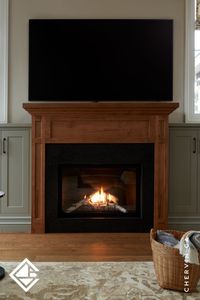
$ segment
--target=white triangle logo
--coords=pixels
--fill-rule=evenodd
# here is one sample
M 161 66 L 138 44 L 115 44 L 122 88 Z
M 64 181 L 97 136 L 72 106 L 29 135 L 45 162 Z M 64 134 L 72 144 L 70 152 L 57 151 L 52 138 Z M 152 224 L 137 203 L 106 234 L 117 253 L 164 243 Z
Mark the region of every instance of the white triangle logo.
M 28 279 L 30 278 L 20 278 L 19 280 L 26 286 L 28 286 L 30 283 L 31 282 L 34 280 L 32 278 Z
M 29 266 L 28 265 L 24 265 L 15 275 L 17 277 L 28 277 L 29 271 Z
M 26 292 L 29 291 L 32 286 L 39 280 L 38 275 L 39 270 L 26 258 L 9 274 L 12 279 Z

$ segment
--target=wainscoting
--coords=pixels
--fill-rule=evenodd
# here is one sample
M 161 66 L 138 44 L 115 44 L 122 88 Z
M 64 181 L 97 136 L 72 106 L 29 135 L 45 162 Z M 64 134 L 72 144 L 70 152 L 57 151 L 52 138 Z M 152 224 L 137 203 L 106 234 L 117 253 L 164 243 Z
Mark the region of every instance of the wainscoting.
M 30 168 L 31 164 L 30 159 L 30 134 L 31 128 L 30 124 L 2 124 L 0 127 L 0 190 L 5 191 L 5 196 L 0 199 L 0 231 L 3 232 L 7 231 L 12 232 L 30 231 L 31 223 L 31 210 L 30 187 Z
M 169 156 L 169 213 L 168 221 L 169 223 L 169 228 L 184 230 L 200 228 L 200 198 L 199 187 L 200 185 L 197 180 L 200 176 L 195 175 L 199 168 L 199 138 L 200 126 L 196 124 L 169 124 L 169 143 L 170 147 Z M 20 143 L 19 144 L 17 138 L 9 140 L 15 143 L 9 146 L 10 155 L 16 153 L 20 154 L 18 147 L 18 152 L 12 147 L 21 144 L 22 139 L 28 150 L 28 159 L 23 162 L 23 168 L 27 169 L 28 176 L 23 177 L 25 181 L 19 186 L 17 191 L 14 189 L 13 193 L 8 192 L 7 197 L 1 198 L 0 205 L 0 232 L 31 232 L 31 212 L 30 208 L 31 204 L 30 187 L 30 146 L 31 125 L 13 124 L 11 125 L 0 125 L 0 132 L 6 134 L 14 131 L 19 133 L 28 132 L 23 138 L 19 138 Z M 0 190 L 4 190 L 9 187 L 8 191 L 12 188 L 12 184 L 5 185 L 5 166 L 2 165 L 8 160 L 3 156 L 2 139 L 1 135 L 0 164 L 1 175 L 0 178 Z M 193 153 L 194 142 L 194 138 L 196 138 L 198 149 L 197 153 Z M 182 181 L 182 177 L 190 179 L 186 180 L 187 185 L 176 184 Z M 11 181 L 12 182 L 20 171 L 15 164 L 15 175 Z M 180 171 L 181 164 L 184 168 L 188 167 L 186 171 Z M 18 201 L 21 199 L 21 195 L 23 195 L 23 202 Z M 27 193 L 20 193 L 24 189 Z M 191 160 L 195 161 L 192 166 Z M 190 190 L 193 194 L 190 196 Z M 184 158 L 180 157 L 180 153 Z
M 169 174 L 169 227 L 177 229 L 186 230 L 194 229 L 199 230 L 200 226 L 200 126 L 197 124 L 171 124 L 170 128 L 169 159 L 170 157 Z

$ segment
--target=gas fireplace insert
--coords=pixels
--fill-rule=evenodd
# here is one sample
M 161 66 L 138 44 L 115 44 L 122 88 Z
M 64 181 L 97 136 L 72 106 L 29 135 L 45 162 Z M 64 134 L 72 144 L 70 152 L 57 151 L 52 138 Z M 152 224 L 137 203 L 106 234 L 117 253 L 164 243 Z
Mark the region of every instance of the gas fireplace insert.
M 148 231 L 153 225 L 153 207 L 154 165 L 154 144 L 46 144 L 46 185 L 45 196 L 46 217 L 45 232 L 52 232 L 143 232 Z

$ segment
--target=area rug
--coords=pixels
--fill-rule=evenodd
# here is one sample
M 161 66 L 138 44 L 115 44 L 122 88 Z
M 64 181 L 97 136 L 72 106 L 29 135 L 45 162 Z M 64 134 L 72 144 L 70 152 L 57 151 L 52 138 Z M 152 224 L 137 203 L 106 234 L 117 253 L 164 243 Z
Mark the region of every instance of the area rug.
M 28 292 L 24 292 L 9 275 L 20 262 L 2 262 L 0 265 L 4 267 L 6 271 L 6 275 L 4 279 L 0 281 L 0 300 L 32 300 L 36 299 L 41 300 L 136 300 L 140 299 L 145 300 L 161 299 L 166 300 L 173 300 L 185 299 L 189 300 L 196 299 L 200 299 L 200 286 L 198 286 L 198 292 L 190 294 L 176 292 L 162 289 L 157 283 L 152 262 L 52 262 L 48 263 L 38 262 L 33 263 L 39 270 L 38 274 L 39 280 Z

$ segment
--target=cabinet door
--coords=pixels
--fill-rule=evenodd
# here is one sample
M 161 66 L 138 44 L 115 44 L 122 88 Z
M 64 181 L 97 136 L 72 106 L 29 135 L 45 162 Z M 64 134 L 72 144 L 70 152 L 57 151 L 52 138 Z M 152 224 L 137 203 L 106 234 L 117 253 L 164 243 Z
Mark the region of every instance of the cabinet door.
M 4 130 L 1 137 L 2 143 L 2 158 L 1 160 L 2 166 L 1 170 L 2 174 L 2 189 L 5 193 L 5 195 L 1 202 L 1 209 L 0 213 L 5 216 L 12 215 L 18 216 L 27 215 L 29 211 L 29 132 L 26 130 Z
M 196 129 L 188 128 L 176 128 L 170 130 L 170 146 L 169 155 L 170 159 L 169 176 L 169 212 L 170 216 L 194 216 L 198 214 L 198 189 L 197 185 L 198 167 L 198 157 L 197 150 L 198 132 Z

